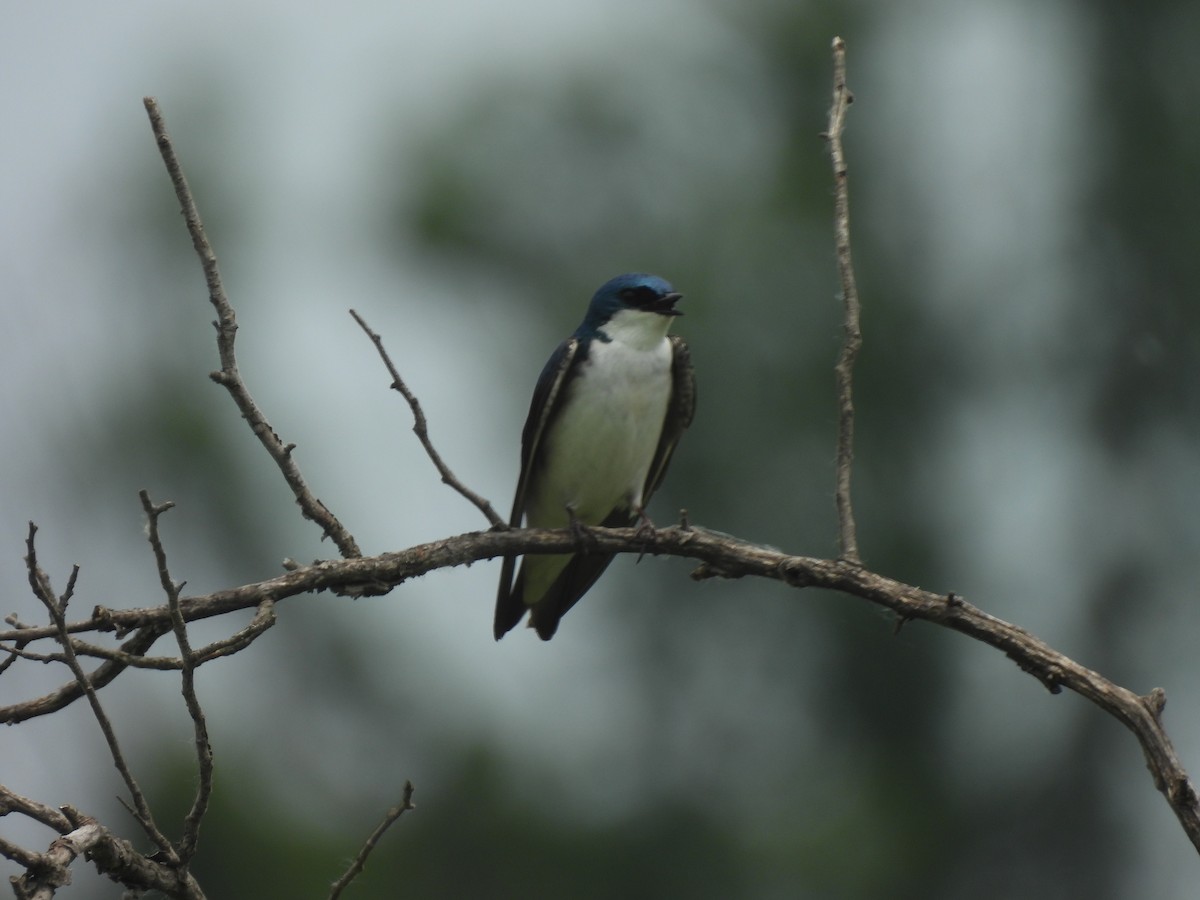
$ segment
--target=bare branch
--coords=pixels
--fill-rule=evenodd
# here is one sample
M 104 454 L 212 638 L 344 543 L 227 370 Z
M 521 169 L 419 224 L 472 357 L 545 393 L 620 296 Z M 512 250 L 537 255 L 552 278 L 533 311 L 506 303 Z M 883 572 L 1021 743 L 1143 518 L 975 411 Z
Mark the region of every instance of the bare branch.
M 192 242 L 203 268 L 211 302 L 217 312 L 216 330 L 221 369 L 209 377 L 226 388 L 253 432 L 276 463 L 293 493 L 304 517 L 321 525 L 324 534 L 333 540 L 342 556 L 348 558 L 362 555 L 354 538 L 327 507 L 310 491 L 292 456 L 295 444 L 284 444 L 270 425 L 250 394 L 239 372 L 234 347 L 238 327 L 235 312 L 223 288 L 216 257 L 206 234 L 196 205 L 165 128 L 165 123 L 155 98 L 145 97 L 144 102 L 159 149 L 181 206 Z
M 172 503 L 152 504 L 147 491 L 141 490 L 138 494 L 148 521 L 148 539 L 153 550 L 162 587 L 167 597 L 171 623 L 179 648 L 182 667 L 181 691 L 194 728 L 194 739 L 198 763 L 198 783 L 193 805 L 183 822 L 183 832 L 177 847 L 177 851 L 181 864 L 186 865 L 194 855 L 197 846 L 200 824 L 207 810 L 212 791 L 213 775 L 213 753 L 204 715 L 195 690 L 195 659 L 188 636 L 186 625 L 180 610 L 179 585 L 175 584 L 169 573 L 165 551 L 159 535 L 158 520 L 161 514 L 172 507 Z
M 76 858 L 90 850 L 105 833 L 97 823 L 90 823 L 57 838 L 45 854 L 31 854 L 31 858 L 21 861 L 27 871 L 26 875 L 14 883 L 14 889 L 18 891 L 18 895 L 29 900 L 50 900 L 58 888 L 70 884 L 69 866 Z
M 465 486 L 448 467 L 434 447 L 429 437 L 426 419 L 418 399 L 409 389 L 399 374 L 383 345 L 381 336 L 373 331 L 356 311 L 351 308 L 350 313 L 375 346 L 393 380 L 391 387 L 399 392 L 408 403 L 414 419 L 413 431 L 438 471 L 442 481 L 460 494 L 481 511 L 493 527 L 508 528 L 506 521 L 496 513 L 490 502 Z
M 58 887 L 70 882 L 68 867 L 80 854 L 87 853 L 99 872 L 130 888 L 138 890 L 158 890 L 167 896 L 195 900 L 204 900 L 204 893 L 186 870 L 142 856 L 128 841 L 114 836 L 93 818 L 65 805 L 61 813 L 0 786 L 0 813 L 19 812 L 47 825 L 59 833 L 46 853 L 37 853 L 0 838 L 0 853 L 27 869 L 24 875 L 10 880 L 17 897 L 51 898 Z
M 337 900 L 343 891 L 362 871 L 369 855 L 389 828 L 397 821 L 404 812 L 415 808 L 411 801 L 414 791 L 411 781 L 406 781 L 401 802 L 389 809 L 384 818 L 368 838 L 347 871 L 332 885 L 328 900 Z
M 16 660 L 24 655 L 19 647 L 12 647 L 0 646 L 0 653 L 5 653 L 9 654 L 0 663 L 0 676 L 4 673 Z
M 18 794 L 0 784 L 0 815 L 5 815 L 12 812 L 20 813 L 63 834 L 72 827 L 68 818 L 60 811 Z
M 170 842 L 157 827 L 145 798 L 126 762 L 114 729 L 99 700 L 95 689 L 76 657 L 66 628 L 65 613 L 78 573 L 78 566 L 73 570 L 67 592 L 55 599 L 48 576 L 38 566 L 35 545 L 36 526 L 31 522 L 28 535 L 26 561 L 31 588 L 46 608 L 58 632 L 58 638 L 64 650 L 65 660 L 80 688 L 86 696 L 106 741 L 115 766 L 124 781 L 133 801 L 135 817 L 146 833 L 170 862 L 177 862 L 177 856 Z
M 40 697 L 0 709 L 0 722 L 11 724 L 55 712 L 69 705 L 85 694 L 78 680 L 72 680 L 54 691 Z M 119 653 L 124 657 L 140 656 L 161 636 L 169 631 L 169 624 L 157 623 L 137 630 L 133 637 L 121 645 Z M 128 664 L 123 658 L 115 658 L 98 666 L 88 678 L 88 683 L 96 690 L 103 688 L 127 668 Z M 99 631 L 112 630 L 106 618 L 93 613 L 93 618 L 86 623 L 67 624 L 68 630 L 83 631 Z M 58 632 L 55 628 L 45 629 L 40 628 L 29 630 L 46 633 L 41 636 L 58 639 Z
M 11 647 L 0 645 L 0 652 L 5 652 L 9 654 L 5 661 L 5 665 L 0 668 L 0 673 L 17 659 L 25 659 L 42 663 L 59 662 L 65 662 L 65 656 L 60 653 L 38 653 L 24 650 L 16 646 Z M 76 639 L 72 639 L 77 649 L 85 643 Z
M 834 229 L 836 254 L 845 311 L 843 347 L 835 368 L 839 414 L 836 473 L 836 502 L 838 513 L 840 554 L 842 559 L 857 564 L 860 560 L 850 490 L 854 434 L 853 367 L 861 346 L 860 307 L 851 251 L 847 167 L 842 142 L 846 114 L 853 97 L 846 84 L 846 65 L 845 44 L 842 38 L 835 37 L 832 44 L 834 73 L 833 98 L 826 135 L 832 161 L 835 189 Z
M 41 854 L 29 850 L 0 837 L 0 855 L 17 863 L 28 870 L 36 870 L 44 866 Z
M 198 667 L 210 661 L 232 655 L 246 648 L 258 637 L 276 623 L 272 600 L 263 600 L 251 623 L 228 638 L 219 639 L 192 652 L 193 666 Z M 152 657 L 101 646 L 75 638 L 71 638 L 73 648 L 77 656 L 84 656 L 113 661 L 132 668 L 166 671 L 182 669 L 184 664 L 180 657 Z M 0 642 L 0 651 L 11 654 L 7 662 L 18 657 L 42 663 L 56 662 L 65 663 L 65 655 L 61 653 L 37 653 L 21 649 L 19 646 L 9 647 Z M 79 631 L 85 623 L 70 623 L 68 628 Z M 97 680 L 94 674 L 91 679 L 95 685 Z M 77 684 L 73 680 L 70 684 L 77 688 Z
M 320 562 L 301 567 L 265 581 L 180 600 L 180 613 L 187 622 L 315 591 L 345 589 L 364 584 L 396 585 L 435 570 L 507 555 L 567 552 L 584 548 L 602 552 L 681 556 L 703 562 L 692 577 L 759 577 L 780 581 L 796 588 L 815 587 L 854 596 L 885 607 L 908 620 L 924 620 L 960 632 L 1000 650 L 1057 694 L 1064 687 L 1091 701 L 1130 729 L 1141 744 L 1156 786 L 1163 793 L 1195 846 L 1200 851 L 1200 818 L 1195 791 L 1160 720 L 1165 696 L 1156 690 L 1144 698 L 1063 655 L 1023 629 L 982 612 L 955 594 L 936 594 L 866 570 L 855 562 L 788 555 L 778 550 L 692 525 L 686 528 L 642 529 L 585 528 L 554 530 L 527 529 L 468 533 L 374 557 Z M 106 611 L 91 627 L 121 625 L 132 628 L 161 627 L 171 614 L 166 607 Z M 29 711 L 20 704 L 0 709 L 0 723 L 32 717 Z M 77 630 L 87 630 L 90 623 L 76 623 Z

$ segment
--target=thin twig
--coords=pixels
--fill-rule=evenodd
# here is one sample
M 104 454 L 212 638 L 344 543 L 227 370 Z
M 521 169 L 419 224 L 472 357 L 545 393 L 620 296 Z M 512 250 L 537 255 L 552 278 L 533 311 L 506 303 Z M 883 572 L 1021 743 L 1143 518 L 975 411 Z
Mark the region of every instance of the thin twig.
M 248 625 L 229 637 L 215 641 L 194 652 L 194 664 L 198 666 L 212 660 L 232 655 L 246 648 L 276 623 L 273 600 L 267 598 L 260 603 L 253 619 Z
M 381 822 L 367 839 L 347 871 L 332 885 L 328 900 L 337 900 L 343 891 L 362 871 L 368 857 L 384 834 L 400 817 L 404 812 L 415 808 L 411 801 L 414 791 L 411 781 L 406 781 L 402 798 L 399 804 L 390 808 Z
M 170 842 L 157 827 L 144 795 L 126 762 L 114 729 L 98 698 L 96 691 L 75 655 L 66 627 L 65 614 L 78 574 L 78 567 L 73 568 L 67 591 L 56 599 L 47 574 L 38 567 L 35 543 L 36 527 L 31 521 L 28 534 L 26 561 L 30 585 L 34 593 L 46 608 L 58 632 L 58 638 L 64 650 L 65 661 L 88 700 L 108 746 L 113 762 L 131 795 L 135 817 L 146 833 L 169 861 L 176 863 L 178 858 Z
M 357 312 L 351 308 L 350 313 L 375 346 L 393 380 L 391 387 L 399 392 L 408 403 L 414 419 L 413 429 L 426 453 L 438 470 L 441 480 L 478 508 L 493 526 L 501 528 L 507 527 L 505 520 L 497 514 L 490 502 L 467 487 L 457 478 L 435 449 L 428 434 L 426 419 L 419 401 L 403 381 L 385 348 L 380 335 L 372 330 Z
M 0 652 L 7 652 L 9 656 L 6 662 L 11 662 L 17 658 L 43 663 L 65 663 L 66 659 L 63 653 L 37 653 L 19 648 L 0 645 Z M 73 638 L 72 642 L 78 655 L 90 655 L 80 649 L 87 643 Z
M 0 676 L 18 659 L 25 655 L 22 649 L 24 642 L 19 645 L 14 647 L 0 646 L 0 653 L 4 653 L 9 654 L 0 663 Z
M 32 700 L 6 707 L 0 707 L 0 722 L 10 724 L 53 713 L 71 704 L 85 693 L 79 682 L 73 679 L 55 690 Z M 170 631 L 169 619 L 162 619 L 143 626 L 135 626 L 135 634 L 122 645 L 119 652 L 131 656 L 141 655 L 163 635 Z M 129 666 L 122 659 L 112 659 L 97 667 L 88 678 L 88 683 L 97 691 L 108 685 Z M 85 623 L 66 623 L 67 631 L 102 631 L 111 630 L 111 620 L 106 616 L 98 616 L 93 613 L 93 617 Z M 38 633 L 46 632 L 43 636 L 58 640 L 60 632 L 53 626 L 47 629 L 37 628 Z
M 275 608 L 270 600 L 263 600 L 251 621 L 245 628 L 228 637 L 224 637 L 192 652 L 192 665 L 198 668 L 208 662 L 238 653 L 251 645 L 258 636 L 275 624 Z M 145 656 L 94 644 L 72 636 L 71 645 L 78 656 L 89 656 L 96 659 L 111 660 L 132 668 L 146 668 L 160 672 L 169 672 L 181 670 L 185 663 L 177 656 Z M 12 658 L 26 659 L 36 662 L 66 662 L 66 657 L 60 653 L 36 653 L 0 643 L 0 653 L 10 653 Z M 73 629 L 81 623 L 72 623 Z
M 197 667 L 214 660 L 235 654 L 246 648 L 276 622 L 272 600 L 263 600 L 250 624 L 228 637 L 219 639 L 192 652 L 193 665 Z M 89 657 L 118 662 L 131 668 L 165 671 L 180 670 L 184 664 L 180 657 L 160 656 L 152 657 L 97 645 L 78 638 L 70 638 L 77 657 Z M 18 658 L 44 663 L 56 662 L 65 663 L 65 656 L 61 653 L 37 653 L 2 643 L 7 638 L 0 638 L 0 653 L 7 653 L 11 655 L 5 662 Z M 41 629 L 29 628 L 35 635 L 21 643 L 29 643 L 37 637 L 56 637 L 56 631 L 45 635 Z M 86 628 L 86 623 L 67 623 L 70 630 L 99 630 Z
M 295 444 L 284 444 L 270 425 L 250 394 L 239 372 L 234 347 L 238 327 L 235 312 L 223 288 L 216 256 L 207 237 L 196 205 L 165 128 L 165 123 L 155 98 L 145 97 L 143 101 L 162 157 L 182 210 L 193 245 L 203 267 L 211 302 L 217 313 L 216 330 L 221 369 L 209 376 L 227 389 L 251 429 L 275 462 L 293 493 L 304 517 L 316 522 L 334 542 L 342 556 L 348 558 L 362 556 L 354 538 L 327 507 L 309 489 L 292 456 Z
M 845 44 L 842 38 L 835 37 L 832 44 L 834 73 L 833 96 L 826 136 L 832 161 L 835 191 L 834 225 L 836 254 L 844 307 L 844 343 L 835 368 L 839 414 L 836 472 L 836 502 L 838 514 L 840 557 L 848 562 L 860 563 L 851 497 L 851 471 L 853 459 L 854 416 L 853 393 L 853 367 L 861 346 L 860 306 L 851 251 L 847 167 L 842 142 L 846 114 L 853 97 L 846 84 L 846 63 Z
M 184 820 L 182 835 L 176 847 L 181 864 L 186 866 L 196 852 L 200 825 L 208 807 L 213 785 L 213 752 L 203 711 L 195 690 L 195 659 L 187 632 L 185 621 L 180 611 L 179 586 L 170 577 L 166 555 L 159 533 L 158 520 L 161 514 L 173 507 L 173 503 L 153 504 L 147 491 L 141 489 L 139 496 L 147 521 L 147 535 L 154 554 L 162 588 L 167 597 L 172 627 L 180 651 L 181 669 L 181 692 L 194 727 L 194 741 L 198 763 L 198 784 L 192 806 Z

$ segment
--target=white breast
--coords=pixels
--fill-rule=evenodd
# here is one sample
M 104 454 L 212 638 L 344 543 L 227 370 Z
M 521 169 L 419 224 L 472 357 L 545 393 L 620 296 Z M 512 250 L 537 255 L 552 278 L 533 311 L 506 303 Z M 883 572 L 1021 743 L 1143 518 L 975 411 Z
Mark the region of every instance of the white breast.
M 561 413 L 544 437 L 546 467 L 527 502 L 527 519 L 529 526 L 560 527 L 568 523 L 568 505 L 582 523 L 599 524 L 616 506 L 642 507 L 642 491 L 660 436 L 671 391 L 672 346 L 665 336 L 670 319 L 659 315 L 631 312 L 617 315 L 605 330 L 611 340 L 593 340 L 580 373 L 572 382 Z

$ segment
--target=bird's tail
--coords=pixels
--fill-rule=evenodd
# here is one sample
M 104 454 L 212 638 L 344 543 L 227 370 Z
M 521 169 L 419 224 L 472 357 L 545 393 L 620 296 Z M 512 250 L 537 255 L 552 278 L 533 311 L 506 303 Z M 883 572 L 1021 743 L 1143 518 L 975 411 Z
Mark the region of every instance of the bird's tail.
M 573 556 L 542 598 L 530 608 L 530 626 L 535 628 L 540 638 L 547 641 L 552 638 L 563 615 L 573 607 L 592 586 L 614 558 L 614 554 L 581 552 Z
M 493 631 L 495 640 L 499 640 L 520 621 L 527 608 L 523 600 L 523 576 L 518 574 L 515 584 L 513 580 L 513 571 L 515 567 L 516 557 L 507 555 L 503 560 L 502 570 L 495 610 Z

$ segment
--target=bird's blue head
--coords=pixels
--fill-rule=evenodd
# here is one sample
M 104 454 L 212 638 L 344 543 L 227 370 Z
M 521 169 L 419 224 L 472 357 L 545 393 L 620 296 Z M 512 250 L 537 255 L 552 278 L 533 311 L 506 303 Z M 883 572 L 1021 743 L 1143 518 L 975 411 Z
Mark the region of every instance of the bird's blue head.
M 628 273 L 614 277 L 599 288 L 592 298 L 585 318 L 576 335 L 594 334 L 622 310 L 655 314 L 666 317 L 682 315 L 674 306 L 683 296 L 674 290 L 669 282 L 658 276 L 642 273 Z

